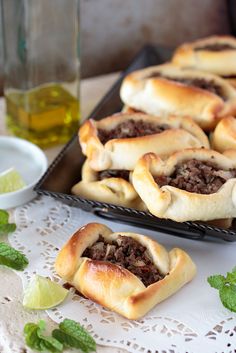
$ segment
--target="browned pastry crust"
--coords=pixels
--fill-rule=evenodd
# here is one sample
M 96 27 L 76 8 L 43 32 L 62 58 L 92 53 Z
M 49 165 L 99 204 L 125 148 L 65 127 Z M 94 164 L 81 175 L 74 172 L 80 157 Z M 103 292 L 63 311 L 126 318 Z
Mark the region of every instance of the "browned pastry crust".
M 104 225 L 96 223 L 90 223 L 75 232 L 71 238 L 64 246 L 58 254 L 55 265 L 56 271 L 62 279 L 68 282 L 86 297 L 124 316 L 129 319 L 139 319 L 157 304 L 173 294 L 193 278 L 196 272 L 196 268 L 190 257 L 182 249 L 174 248 L 168 253 L 163 246 L 146 236 L 134 233 L 113 233 L 109 228 Z M 107 261 L 99 261 L 83 256 L 84 251 L 96 243 L 100 235 L 104 238 L 106 242 L 111 243 L 117 240 L 120 235 L 124 237 L 129 237 L 134 239 L 147 249 L 150 258 L 163 278 L 146 287 L 140 279 L 128 270 L 114 263 Z
M 225 151 L 222 153 L 222 154 L 233 161 L 235 164 L 236 160 L 236 149 L 229 149 Z
M 228 82 L 236 89 L 236 74 L 234 79 L 232 75 L 232 78 L 223 78 Z
M 220 152 L 223 152 L 230 149 L 236 149 L 236 120 L 234 117 L 230 116 L 226 117 L 219 122 L 216 127 L 212 135 L 211 142 L 214 149 Z
M 229 219 L 225 218 L 227 219 L 221 219 L 208 221 L 206 222 L 201 222 L 205 224 L 206 223 L 215 227 L 226 229 L 228 229 L 232 226 L 233 218 L 227 218 Z
M 135 167 L 132 178 L 135 189 L 145 203 L 149 211 L 156 216 L 162 218 L 168 218 L 179 222 L 199 220 L 204 221 L 226 218 L 234 218 L 236 215 L 236 180 L 235 176 L 236 160 L 229 155 L 223 155 L 213 150 L 199 149 L 187 149 L 173 154 L 168 160 L 163 161 L 156 155 L 152 153 L 148 153 L 141 158 Z M 212 191 L 204 193 L 197 191 L 193 192 L 187 191 L 184 187 L 180 188 L 176 186 L 169 185 L 164 182 L 160 184 L 162 177 L 165 180 L 174 176 L 178 167 L 191 160 L 198 161 L 216 166 L 219 171 L 213 172 L 217 179 L 217 184 L 220 180 L 219 188 L 214 189 L 213 178 L 206 187 L 212 188 Z M 198 182 L 192 182 L 194 190 L 198 186 Z M 186 170 L 186 172 L 188 177 L 190 171 Z
M 72 187 L 72 193 L 76 195 L 87 199 L 119 205 L 132 208 L 145 210 L 145 206 L 137 194 L 130 181 L 125 179 L 122 177 L 109 177 L 101 179 L 99 177 L 99 172 L 93 170 L 89 165 L 88 161 L 87 159 L 83 165 L 82 170 L 81 181 Z M 130 174 L 128 170 L 126 174 Z
M 236 38 L 229 36 L 213 36 L 201 39 L 189 43 L 185 43 L 179 47 L 178 47 L 173 56 L 172 61 L 175 64 L 185 68 L 194 69 L 210 72 L 232 80 L 236 80 Z
M 126 105 L 134 109 L 158 116 L 167 116 L 171 114 L 179 116 L 189 116 L 195 120 L 204 130 L 212 130 L 221 118 L 236 112 L 236 91 L 230 83 L 216 75 L 200 71 L 185 69 L 168 63 L 161 65 L 151 67 L 131 73 L 124 79 L 120 92 L 121 98 Z
M 157 153 L 163 158 L 180 149 L 194 147 L 209 147 L 209 142 L 206 136 L 199 126 L 191 119 L 186 117 L 171 117 L 161 118 L 139 113 L 121 113 L 105 118 L 99 121 L 87 120 L 82 126 L 79 131 L 79 138 L 83 153 L 87 156 L 90 166 L 95 170 L 118 169 L 133 170 L 138 159 L 144 154 L 148 152 L 153 152 Z M 132 121 L 137 125 L 140 121 L 144 124 L 148 124 L 152 126 L 166 126 L 170 127 L 159 133 L 153 133 L 145 136 L 122 138 L 112 138 L 103 144 L 99 135 L 101 129 L 108 132 L 128 121 Z

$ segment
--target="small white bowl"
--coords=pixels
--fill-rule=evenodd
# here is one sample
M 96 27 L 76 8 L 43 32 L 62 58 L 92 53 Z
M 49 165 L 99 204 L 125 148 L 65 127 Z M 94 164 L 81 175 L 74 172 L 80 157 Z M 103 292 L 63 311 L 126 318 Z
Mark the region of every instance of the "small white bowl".
M 0 209 L 7 209 L 21 205 L 33 199 L 37 195 L 33 188 L 47 169 L 47 158 L 41 149 L 35 145 L 23 139 L 14 137 L 0 136 L 0 173 L 12 167 L 14 167 L 21 175 L 27 186 L 19 190 L 12 192 L 0 194 Z

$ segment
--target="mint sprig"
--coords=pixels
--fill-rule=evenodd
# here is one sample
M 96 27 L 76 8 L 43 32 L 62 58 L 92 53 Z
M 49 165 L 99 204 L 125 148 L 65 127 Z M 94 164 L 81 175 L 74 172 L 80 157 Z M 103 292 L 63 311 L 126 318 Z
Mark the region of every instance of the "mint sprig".
M 0 265 L 4 265 L 11 268 L 18 270 L 24 270 L 24 269 L 28 264 L 28 260 L 25 256 L 25 255 L 13 248 L 9 245 L 6 243 L 0 242 Z M 17 225 L 13 223 L 9 223 L 9 215 L 7 211 L 3 210 L 0 209 L 0 235 L 8 234 L 9 233 L 15 231 Z
M 0 209 L 0 224 L 4 224 L 8 223 L 9 217 L 9 215 L 7 211 L 3 210 Z
M 85 353 L 92 352 L 96 351 L 96 344 L 94 340 L 88 332 L 78 323 L 74 321 L 69 319 L 65 319 L 62 323 L 59 324 L 59 329 L 55 329 L 52 333 L 52 336 L 64 344 L 65 347 L 69 347 L 81 349 L 80 350 Z
M 222 303 L 225 307 L 231 311 L 236 312 L 236 267 L 234 267 L 232 271 L 227 273 L 226 277 L 222 275 L 213 275 L 207 278 L 207 280 L 211 287 L 215 288 L 215 289 L 219 290 L 219 295 Z
M 46 326 L 45 321 L 41 320 L 40 320 L 38 324 L 32 323 L 27 323 L 24 328 L 25 340 L 27 345 L 31 348 L 41 352 L 42 351 L 46 351 L 58 353 L 63 351 L 63 345 L 56 339 L 50 336 L 46 336 L 43 334 L 43 330 L 44 332 Z
M 10 233 L 15 231 L 16 227 L 17 226 L 13 223 L 9 223 L 9 215 L 7 211 L 3 210 L 0 209 L 0 235 L 2 235 Z
M 96 344 L 94 340 L 88 332 L 78 323 L 72 320 L 66 319 L 59 324 L 59 329 L 53 330 L 51 336 L 46 336 L 42 333 L 45 329 L 45 321 L 40 320 L 38 324 L 32 323 L 27 323 L 24 328 L 25 341 L 28 346 L 33 349 L 39 351 L 55 352 L 56 353 L 62 352 L 64 348 L 69 348 L 69 347 L 81 349 L 80 350 L 85 353 L 94 352 L 96 351 Z
M 11 247 L 11 246 L 6 243 L 0 242 L 0 265 L 4 265 L 8 267 L 12 268 L 16 270 L 24 270 L 25 268 L 28 264 L 28 260 L 24 254 Z

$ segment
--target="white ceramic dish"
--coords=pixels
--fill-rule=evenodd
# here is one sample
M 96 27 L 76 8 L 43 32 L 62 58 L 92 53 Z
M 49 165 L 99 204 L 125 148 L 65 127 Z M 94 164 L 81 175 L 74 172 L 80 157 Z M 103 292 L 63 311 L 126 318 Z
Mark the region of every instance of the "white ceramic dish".
M 0 194 L 0 209 L 7 209 L 21 205 L 33 199 L 37 194 L 33 190 L 35 185 L 47 169 L 47 159 L 42 150 L 35 145 L 23 139 L 14 137 L 0 136 L 0 173 L 12 167 L 14 167 L 21 175 L 26 184 L 27 185 L 23 188 L 14 192 Z

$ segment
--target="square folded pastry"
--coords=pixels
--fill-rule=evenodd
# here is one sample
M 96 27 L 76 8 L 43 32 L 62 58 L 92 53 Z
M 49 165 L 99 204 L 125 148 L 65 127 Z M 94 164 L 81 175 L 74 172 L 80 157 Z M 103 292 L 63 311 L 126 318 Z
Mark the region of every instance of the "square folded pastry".
M 169 157 L 166 161 L 161 160 L 158 156 L 152 153 L 148 153 L 141 158 L 135 167 L 132 178 L 133 184 L 137 192 L 146 205 L 149 211 L 156 216 L 161 218 L 165 218 L 181 222 L 184 221 L 205 221 L 218 219 L 233 218 L 236 216 L 236 166 L 235 151 L 227 155 L 223 155 L 213 150 L 201 149 L 186 149 L 178 152 Z
M 182 249 L 174 248 L 168 253 L 164 247 L 146 236 L 134 233 L 114 233 L 107 226 L 97 223 L 90 223 L 78 230 L 64 246 L 58 254 L 55 265 L 56 271 L 62 279 L 66 281 L 77 289 L 81 294 L 99 304 L 124 316 L 129 319 L 139 319 L 157 304 L 173 294 L 193 278 L 196 272 L 195 265 L 189 256 Z
M 230 83 L 216 75 L 200 71 L 185 69 L 168 63 L 162 65 L 149 67 L 129 74 L 124 80 L 122 84 L 120 93 L 122 101 L 128 106 L 136 110 L 159 116 L 167 116 L 171 114 L 178 116 L 189 116 L 195 120 L 203 129 L 208 131 L 212 130 L 221 118 L 236 112 L 236 91 Z
M 98 172 L 93 170 L 89 165 L 88 160 L 86 160 L 82 168 L 82 180 L 72 187 L 72 193 L 76 195 L 87 199 L 119 205 L 132 208 L 144 210 L 146 208 L 142 201 L 135 190 L 130 181 L 130 171 L 124 170 L 107 170 Z
M 220 152 L 223 152 L 232 149 L 236 150 L 236 118 L 231 116 L 222 119 L 217 125 L 211 137 L 211 142 L 212 148 Z
M 231 36 L 212 36 L 206 38 L 200 39 L 189 43 L 185 43 L 178 47 L 173 56 L 172 61 L 175 64 L 185 68 L 194 69 L 200 70 L 213 73 L 227 79 L 234 85 L 236 85 L 236 39 Z
M 138 113 L 128 114 L 124 113 L 120 113 L 103 119 L 99 121 L 95 121 L 91 119 L 84 122 L 79 131 L 79 139 L 82 149 L 83 154 L 87 156 L 91 168 L 98 171 L 109 169 L 133 170 L 136 163 L 141 156 L 148 152 L 153 152 L 157 153 L 163 158 L 165 158 L 174 152 L 184 148 L 203 147 L 209 148 L 209 142 L 207 137 L 198 125 L 192 119 L 185 117 L 171 117 L 161 118 Z

